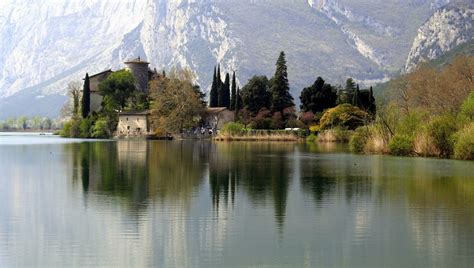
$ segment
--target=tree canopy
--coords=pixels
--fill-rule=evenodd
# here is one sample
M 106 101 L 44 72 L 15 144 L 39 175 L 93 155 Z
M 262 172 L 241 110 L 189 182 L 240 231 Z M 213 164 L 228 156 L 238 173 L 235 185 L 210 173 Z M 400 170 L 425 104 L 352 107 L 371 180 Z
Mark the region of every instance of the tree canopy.
M 99 84 L 99 89 L 100 93 L 104 96 L 104 109 L 108 111 L 122 111 L 126 107 L 128 99 L 130 98 L 136 89 L 133 75 L 129 71 L 125 70 L 121 70 L 113 73 L 105 80 Z
M 248 82 L 242 89 L 241 94 L 243 103 L 243 107 L 254 115 L 258 113 L 260 109 L 269 107 L 271 103 L 271 95 L 269 89 L 269 82 L 267 76 L 253 76 Z
M 274 76 L 271 81 L 270 85 L 271 99 L 271 108 L 272 112 L 282 112 L 285 108 L 294 106 L 292 94 L 291 96 L 290 91 L 288 78 L 286 58 L 285 54 L 282 50 L 276 63 L 276 70 Z
M 310 112 L 314 113 L 321 112 L 336 105 L 337 94 L 330 84 L 326 84 L 324 80 L 320 77 L 318 77 L 312 86 L 304 88 L 301 93 L 300 99 L 301 103 L 300 109 L 304 112 Z
M 197 126 L 202 118 L 200 116 L 204 109 L 205 105 L 199 90 L 193 85 L 194 75 L 189 69 L 182 70 L 172 69 L 166 78 L 160 77 L 150 82 L 150 90 L 153 100 L 151 107 L 151 122 L 153 129 L 158 132 L 164 132 L 177 133 L 186 128 L 191 128 Z

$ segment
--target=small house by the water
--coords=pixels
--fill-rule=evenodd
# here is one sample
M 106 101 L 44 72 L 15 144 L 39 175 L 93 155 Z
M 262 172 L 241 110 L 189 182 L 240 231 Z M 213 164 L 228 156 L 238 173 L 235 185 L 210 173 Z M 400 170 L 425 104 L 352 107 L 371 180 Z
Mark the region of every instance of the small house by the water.
M 119 113 L 119 118 L 117 127 L 117 131 L 116 135 L 120 137 L 137 137 L 149 135 L 152 132 L 150 128 L 149 121 L 149 114 L 148 110 L 143 112 L 123 112 Z

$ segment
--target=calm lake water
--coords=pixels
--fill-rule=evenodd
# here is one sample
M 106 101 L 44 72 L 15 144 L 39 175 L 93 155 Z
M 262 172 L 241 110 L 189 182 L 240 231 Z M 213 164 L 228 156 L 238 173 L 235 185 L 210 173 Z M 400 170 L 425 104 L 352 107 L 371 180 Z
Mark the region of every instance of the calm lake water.
M 241 266 L 324 267 L 474 267 L 474 162 L 418 158 L 401 158 L 386 156 L 365 156 L 348 154 L 345 147 L 278 143 L 236 143 L 137 141 L 95 141 L 67 140 L 55 137 L 23 136 L 0 136 L 0 267 L 33 265 L 47 267 L 94 266 L 216 267 Z

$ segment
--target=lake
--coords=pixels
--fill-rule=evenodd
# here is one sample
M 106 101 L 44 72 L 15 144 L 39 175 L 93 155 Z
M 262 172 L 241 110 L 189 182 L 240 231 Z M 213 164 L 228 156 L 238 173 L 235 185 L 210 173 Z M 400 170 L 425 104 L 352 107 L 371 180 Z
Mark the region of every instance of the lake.
M 310 145 L 294 143 L 215 143 L 204 141 L 142 141 L 138 140 L 102 141 L 69 140 L 50 136 L 0 136 L 0 267 L 23 266 L 63 267 L 78 266 L 233 267 L 237 266 L 298 267 L 474 267 L 474 162 L 420 158 L 348 154 L 346 145 Z

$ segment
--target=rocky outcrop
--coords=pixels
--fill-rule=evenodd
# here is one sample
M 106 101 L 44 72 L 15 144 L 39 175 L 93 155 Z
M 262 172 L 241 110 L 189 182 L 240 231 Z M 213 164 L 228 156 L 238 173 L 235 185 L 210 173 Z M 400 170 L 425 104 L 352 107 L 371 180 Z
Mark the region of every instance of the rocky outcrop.
M 411 50 L 408 56 L 404 70 L 405 72 L 409 72 L 413 70 L 422 62 L 429 60 L 435 59 L 456 47 L 470 40 L 474 39 L 474 10 L 472 4 L 452 3 L 436 11 L 431 18 L 426 21 L 419 29 Z

